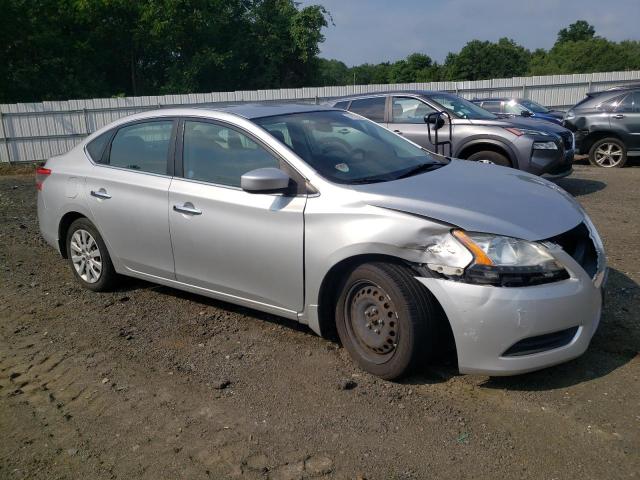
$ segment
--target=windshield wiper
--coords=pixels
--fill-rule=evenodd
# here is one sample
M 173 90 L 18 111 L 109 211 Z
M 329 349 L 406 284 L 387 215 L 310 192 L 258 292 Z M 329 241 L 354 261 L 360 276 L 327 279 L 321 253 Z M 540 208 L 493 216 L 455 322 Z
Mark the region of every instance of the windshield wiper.
M 379 183 L 381 182 L 393 180 L 389 178 L 377 176 L 371 176 L 369 177 L 365 177 L 349 181 L 348 183 L 351 184 L 362 184 Z
M 404 172 L 395 178 L 395 180 L 405 178 L 416 175 L 420 173 L 435 170 L 447 164 L 443 162 L 434 162 L 432 163 L 426 163 L 418 165 Z

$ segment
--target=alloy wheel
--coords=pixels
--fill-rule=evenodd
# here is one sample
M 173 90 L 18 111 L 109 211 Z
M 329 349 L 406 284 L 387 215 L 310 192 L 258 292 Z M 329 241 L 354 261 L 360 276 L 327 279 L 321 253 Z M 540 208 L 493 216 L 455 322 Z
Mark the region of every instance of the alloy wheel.
M 73 234 L 70 243 L 70 252 L 73 265 L 75 270 L 82 280 L 88 283 L 95 283 L 99 281 L 102 273 L 102 256 L 98 245 L 91 233 L 83 229 L 78 229 Z
M 599 145 L 594 154 L 595 161 L 599 166 L 607 168 L 615 167 L 623 160 L 623 150 L 619 145 L 612 143 L 604 143 Z

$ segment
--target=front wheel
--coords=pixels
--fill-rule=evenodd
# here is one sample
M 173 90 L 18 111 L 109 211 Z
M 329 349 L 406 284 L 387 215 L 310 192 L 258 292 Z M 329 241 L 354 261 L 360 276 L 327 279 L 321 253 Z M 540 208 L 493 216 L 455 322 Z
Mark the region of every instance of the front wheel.
M 116 280 L 117 276 L 105 244 L 95 226 L 87 218 L 79 218 L 72 223 L 68 230 L 66 239 L 67 253 L 72 272 L 76 278 L 85 288 L 95 291 L 105 291 L 112 288 Z
M 341 342 L 360 367 L 366 371 L 387 380 L 397 379 L 406 373 L 420 360 L 430 356 L 434 348 L 437 310 L 435 300 L 429 292 L 417 282 L 407 268 L 399 265 L 383 263 L 370 263 L 361 265 L 351 272 L 342 284 L 336 307 L 336 325 Z
M 604 138 L 594 143 L 589 152 L 589 160 L 592 165 L 607 168 L 620 168 L 625 165 L 627 158 L 627 152 L 624 143 L 616 138 Z
M 473 154 L 468 157 L 468 160 L 494 164 L 507 167 L 512 167 L 510 160 L 504 155 L 500 153 L 493 151 L 481 151 Z

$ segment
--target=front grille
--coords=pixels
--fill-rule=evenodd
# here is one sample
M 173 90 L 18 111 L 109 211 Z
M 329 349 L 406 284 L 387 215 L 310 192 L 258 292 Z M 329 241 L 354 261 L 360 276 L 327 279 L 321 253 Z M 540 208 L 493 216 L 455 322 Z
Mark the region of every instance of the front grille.
M 566 132 L 559 133 L 560 136 L 562 140 L 565 150 L 569 150 L 573 148 L 573 136 L 571 132 L 570 131 L 566 131 Z
M 527 355 L 537 353 L 562 347 L 567 345 L 572 341 L 580 327 L 576 326 L 563 330 L 533 337 L 529 337 L 519 341 L 513 345 L 502 354 L 503 357 L 511 357 Z
M 584 223 L 580 223 L 578 226 L 564 233 L 547 240 L 561 246 L 563 250 L 569 254 L 592 278 L 596 275 L 598 264 L 598 254 L 588 229 Z

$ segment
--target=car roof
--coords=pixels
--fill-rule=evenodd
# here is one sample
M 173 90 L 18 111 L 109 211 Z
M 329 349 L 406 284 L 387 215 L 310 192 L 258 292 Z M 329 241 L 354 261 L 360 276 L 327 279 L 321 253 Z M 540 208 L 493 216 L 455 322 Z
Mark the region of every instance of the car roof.
M 337 110 L 334 108 L 322 105 L 294 103 L 267 103 L 263 104 L 255 103 L 250 104 L 243 104 L 233 105 L 217 108 L 204 108 L 207 110 L 221 111 L 237 115 L 249 119 L 254 119 L 258 118 L 300 113 L 319 111 Z
M 345 96 L 332 98 L 329 100 L 333 103 L 342 101 L 346 101 L 369 97 L 385 95 L 407 94 L 414 95 L 419 95 L 427 97 L 435 95 L 451 95 L 455 96 L 455 94 L 447 91 L 427 90 L 389 90 L 387 91 L 383 91 L 369 92 Z
M 469 101 L 475 102 L 486 101 L 516 101 L 518 102 L 522 100 L 521 98 L 513 97 L 488 97 L 486 98 L 475 98 Z

